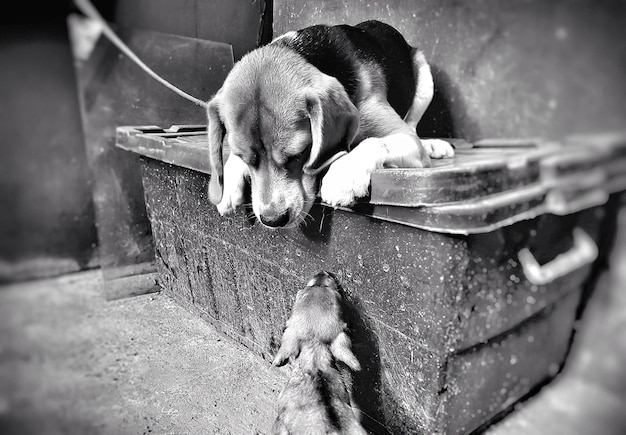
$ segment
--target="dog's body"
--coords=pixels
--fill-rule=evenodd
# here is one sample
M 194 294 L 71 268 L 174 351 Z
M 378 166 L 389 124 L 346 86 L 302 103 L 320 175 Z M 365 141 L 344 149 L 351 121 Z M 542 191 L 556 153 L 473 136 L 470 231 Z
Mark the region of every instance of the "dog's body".
M 321 272 L 310 281 L 305 289 L 299 291 L 293 308 L 281 341 L 281 346 L 272 364 L 280 366 L 290 361 L 295 365 L 293 374 L 279 397 L 279 410 L 273 429 L 273 434 L 342 434 L 357 435 L 366 434 L 359 421 L 359 412 L 353 404 L 351 389 L 351 370 L 360 370 L 360 364 L 352 352 L 350 340 L 346 332 L 346 325 L 342 318 L 340 303 L 341 299 L 335 280 L 327 273 Z
M 354 26 L 314 26 L 280 36 L 268 45 L 252 51 L 236 64 L 220 90 L 209 104 L 209 139 L 212 173 L 209 196 L 222 215 L 229 213 L 244 202 L 243 194 L 246 181 L 251 181 L 252 208 L 259 221 L 270 228 L 300 223 L 306 216 L 318 193 L 325 202 L 332 205 L 350 205 L 358 198 L 367 195 L 372 171 L 385 166 L 406 167 L 427 167 L 431 158 L 453 156 L 452 146 L 442 140 L 419 140 L 415 127 L 431 100 L 434 92 L 431 73 L 422 53 L 412 48 L 395 29 L 377 21 L 368 21 Z M 318 174 L 328 160 L 339 152 L 351 150 L 349 154 L 331 164 L 319 185 Z M 226 164 L 222 164 L 222 148 L 225 141 L 230 145 L 231 155 Z

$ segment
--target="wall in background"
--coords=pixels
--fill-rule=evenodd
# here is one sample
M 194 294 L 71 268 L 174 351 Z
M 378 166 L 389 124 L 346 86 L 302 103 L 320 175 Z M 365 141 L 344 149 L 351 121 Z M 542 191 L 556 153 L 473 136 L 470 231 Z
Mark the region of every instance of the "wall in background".
M 271 0 L 124 0 L 118 2 L 115 14 L 116 23 L 124 27 L 136 27 L 149 30 L 232 44 L 235 61 L 242 57 L 245 53 L 255 48 L 265 37 L 266 28 L 264 27 L 263 16 L 271 13 Z
M 25 21 L 13 26 L 3 26 L 0 30 L 0 56 L 3 60 L 0 70 L 0 99 L 4 108 L 0 121 L 0 210 L 0 280 L 32 278 L 79 270 L 93 264 L 96 250 L 96 234 L 90 185 L 90 176 L 87 168 L 74 74 L 63 14 L 57 13 L 44 22 L 43 18 L 34 16 L 35 23 Z

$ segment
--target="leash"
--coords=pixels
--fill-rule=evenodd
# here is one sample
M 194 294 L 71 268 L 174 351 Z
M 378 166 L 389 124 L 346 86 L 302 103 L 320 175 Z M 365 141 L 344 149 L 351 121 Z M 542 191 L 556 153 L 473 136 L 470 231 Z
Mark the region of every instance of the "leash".
M 153 78 L 180 96 L 195 104 L 204 108 L 208 108 L 208 103 L 188 94 L 161 77 L 142 61 L 136 55 L 114 32 L 89 0 L 74 0 L 74 3 L 79 10 L 88 17 L 94 20 L 100 24 L 105 35 L 115 46 L 135 63 L 145 72 Z

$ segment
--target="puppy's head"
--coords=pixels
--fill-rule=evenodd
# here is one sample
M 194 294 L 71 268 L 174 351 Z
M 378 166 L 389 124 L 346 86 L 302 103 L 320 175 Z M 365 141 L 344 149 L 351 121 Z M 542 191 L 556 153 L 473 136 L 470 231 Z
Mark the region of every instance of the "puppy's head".
M 320 272 L 310 281 L 304 289 L 298 291 L 293 308 L 281 341 L 281 346 L 273 362 L 274 365 L 281 366 L 291 359 L 297 358 L 303 345 L 310 343 L 328 345 L 332 356 L 354 370 L 360 370 L 360 364 L 352 352 L 350 339 L 346 333 L 346 325 L 342 318 L 341 307 L 341 298 L 335 278 L 326 272 Z
M 257 218 L 264 226 L 275 228 L 298 224 L 304 220 L 317 194 L 317 177 L 313 172 L 327 159 L 342 149 L 346 149 L 353 141 L 359 126 L 358 112 L 338 80 L 321 72 L 293 50 L 269 45 L 258 49 L 248 54 L 236 64 L 220 90 L 210 102 L 208 110 L 208 134 L 212 174 L 209 187 L 209 198 L 215 205 L 221 201 L 223 188 L 223 167 L 222 154 L 223 144 L 227 142 L 233 155 L 237 155 L 248 165 L 251 179 L 252 207 Z

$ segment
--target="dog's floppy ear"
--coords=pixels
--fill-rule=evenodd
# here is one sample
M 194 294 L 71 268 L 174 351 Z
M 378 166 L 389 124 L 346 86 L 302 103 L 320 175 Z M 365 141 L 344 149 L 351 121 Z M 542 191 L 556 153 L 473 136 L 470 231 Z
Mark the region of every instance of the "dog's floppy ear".
M 221 201 L 223 193 L 223 159 L 222 155 L 223 147 L 223 143 L 226 131 L 219 112 L 219 97 L 215 96 L 209 103 L 208 108 L 208 133 L 209 153 L 211 172 L 208 191 L 210 200 L 215 206 Z
M 300 352 L 300 341 L 297 336 L 293 328 L 287 327 L 284 332 L 281 341 L 281 345 L 272 363 L 273 365 L 278 367 L 282 366 L 290 360 L 297 358 Z
M 315 89 L 306 91 L 306 104 L 311 123 L 312 146 L 310 156 L 304 167 L 309 170 L 314 170 L 337 151 L 349 149 L 356 136 L 359 125 L 359 112 L 348 96 L 344 88 L 336 78 L 323 74 L 321 74 L 321 83 L 317 84 Z
M 336 359 L 344 363 L 351 369 L 354 371 L 358 371 L 361 370 L 361 366 L 358 360 L 351 350 L 351 340 L 345 332 L 341 332 L 333 341 L 330 348 L 331 352 Z

